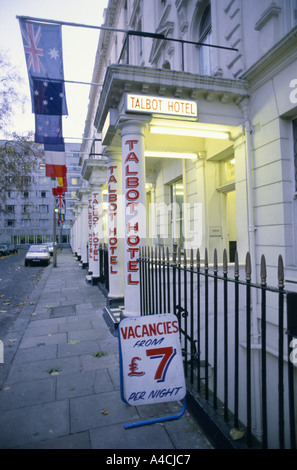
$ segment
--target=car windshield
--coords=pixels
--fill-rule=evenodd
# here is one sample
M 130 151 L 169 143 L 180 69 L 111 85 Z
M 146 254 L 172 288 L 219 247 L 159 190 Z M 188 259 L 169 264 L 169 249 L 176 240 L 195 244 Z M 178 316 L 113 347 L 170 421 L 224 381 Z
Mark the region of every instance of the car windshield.
M 31 251 L 38 252 L 47 252 L 47 248 L 46 248 L 43 246 L 31 246 L 28 251 L 33 252 Z

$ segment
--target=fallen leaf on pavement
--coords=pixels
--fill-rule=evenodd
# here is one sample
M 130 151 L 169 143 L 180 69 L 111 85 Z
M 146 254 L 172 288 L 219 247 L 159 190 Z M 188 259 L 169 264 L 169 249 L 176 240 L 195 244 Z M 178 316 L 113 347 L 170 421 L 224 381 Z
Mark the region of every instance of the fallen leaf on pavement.
M 242 438 L 244 436 L 244 432 L 239 430 L 240 429 L 234 428 L 232 428 L 229 433 L 231 438 L 234 440 L 238 440 Z

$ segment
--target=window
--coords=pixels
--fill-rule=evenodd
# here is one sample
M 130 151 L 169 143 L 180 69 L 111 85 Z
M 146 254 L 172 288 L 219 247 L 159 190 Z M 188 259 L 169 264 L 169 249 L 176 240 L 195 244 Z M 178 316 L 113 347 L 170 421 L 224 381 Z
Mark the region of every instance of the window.
M 23 193 L 23 197 L 26 198 L 30 197 L 29 196 L 29 191 L 27 190 L 26 189 Z
M 15 206 L 13 205 L 6 205 L 6 212 L 11 214 L 15 213 Z
M 49 211 L 49 206 L 47 205 L 39 205 L 39 212 L 42 214 L 48 213 Z
M 12 219 L 8 219 L 6 220 L 5 221 L 5 226 L 8 227 L 14 227 L 15 221 Z
M 207 44 L 211 44 L 212 40 L 211 21 L 211 8 L 209 4 L 205 9 L 203 14 L 201 20 L 199 28 L 199 35 L 198 42 Z M 202 75 L 210 75 L 212 66 L 211 48 L 206 46 L 199 46 L 199 73 Z
M 40 219 L 39 224 L 40 228 L 44 228 L 49 226 L 49 220 L 47 219 Z
M 31 176 L 24 176 L 23 179 L 23 184 L 27 186 L 31 184 L 32 180 Z
M 31 226 L 31 220 L 29 219 L 22 219 L 21 222 L 22 227 L 27 228 Z
M 41 191 L 41 198 L 46 198 L 46 191 Z
M 71 185 L 74 186 L 78 185 L 78 178 L 74 177 L 76 178 L 72 177 L 74 178 L 71 178 Z
M 22 206 L 22 213 L 25 214 L 29 214 L 30 212 L 30 207 L 29 205 L 26 205 Z

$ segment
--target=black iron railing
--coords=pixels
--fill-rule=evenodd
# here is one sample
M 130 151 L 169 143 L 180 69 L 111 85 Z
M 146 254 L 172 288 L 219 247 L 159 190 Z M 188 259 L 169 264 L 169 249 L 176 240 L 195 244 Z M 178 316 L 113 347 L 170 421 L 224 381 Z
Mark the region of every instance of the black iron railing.
M 126 32 L 124 37 L 123 44 L 118 61 L 119 64 L 123 62 L 131 66 L 131 38 L 136 37 L 140 37 L 144 39 L 152 39 L 158 41 L 165 41 L 172 42 L 180 44 L 181 50 L 181 70 L 185 72 L 185 46 L 203 47 L 224 50 L 228 51 L 238 52 L 237 48 L 205 43 L 201 42 L 185 40 L 178 38 L 167 37 L 163 34 L 147 32 L 131 30 Z
M 218 266 L 217 253 L 215 249 L 212 266 L 209 262 L 207 250 L 202 264 L 198 249 L 194 260 L 194 250 L 181 254 L 180 249 L 170 257 L 169 251 L 147 247 L 141 250 L 139 261 L 140 265 L 140 280 L 141 314 L 173 313 L 178 317 L 187 383 L 198 397 L 202 397 L 233 433 L 229 434 L 248 447 L 279 448 L 296 448 L 296 414 L 294 395 L 297 389 L 297 369 L 292 359 L 292 334 L 286 327 L 285 306 L 289 292 L 284 289 L 284 274 L 282 258 L 278 259 L 278 287 L 267 286 L 266 263 L 263 255 L 261 261 L 260 283 L 252 283 L 250 254 L 247 253 L 245 267 L 239 265 L 236 251 L 233 276 L 229 275 L 231 267 L 227 264 L 227 254 L 224 250 L 222 266 Z

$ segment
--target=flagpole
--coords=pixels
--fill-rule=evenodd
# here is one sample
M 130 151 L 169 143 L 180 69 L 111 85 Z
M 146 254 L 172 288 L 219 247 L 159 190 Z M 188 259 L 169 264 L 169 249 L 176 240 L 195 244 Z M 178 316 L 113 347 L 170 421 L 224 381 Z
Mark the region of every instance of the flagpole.
M 64 26 L 82 27 L 85 28 L 103 30 L 111 32 L 120 32 L 126 34 L 133 34 L 139 36 L 148 37 L 154 39 L 168 40 L 170 41 L 179 42 L 183 44 L 191 44 L 213 48 L 235 51 L 238 52 L 238 48 L 203 43 L 199 43 L 192 41 L 188 41 L 177 38 L 167 38 L 164 34 L 149 32 L 116 28 L 100 25 L 102 26 L 89 25 L 81 23 L 77 23 L 55 20 L 39 18 L 32 17 L 26 16 L 17 16 L 16 17 L 18 20 L 30 22 L 39 22 Z
M 101 25 L 101 26 L 83 24 L 81 23 L 68 22 L 64 21 L 55 20 L 40 18 L 25 16 L 20 16 L 16 15 L 16 19 L 23 21 L 40 22 L 65 26 L 83 27 L 85 28 L 102 30 L 120 32 L 126 33 L 129 32 L 125 29 L 119 29 Z
M 57 210 L 55 206 L 54 207 L 53 224 L 53 261 L 53 267 L 57 267 L 57 254 L 56 237 L 56 216 Z

